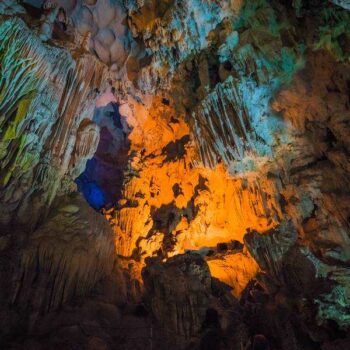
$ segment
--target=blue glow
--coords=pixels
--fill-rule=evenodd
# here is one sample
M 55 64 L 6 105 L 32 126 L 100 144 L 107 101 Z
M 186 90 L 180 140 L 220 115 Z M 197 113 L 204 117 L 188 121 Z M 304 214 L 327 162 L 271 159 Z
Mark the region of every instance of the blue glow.
M 106 198 L 104 193 L 102 189 L 94 178 L 94 174 L 96 163 L 96 159 L 92 159 L 87 162 L 85 171 L 75 181 L 78 187 L 78 191 L 82 193 L 87 201 L 94 209 L 98 210 L 105 206 L 106 202 Z
M 95 182 L 85 182 L 81 181 L 79 178 L 75 181 L 78 185 L 79 190 L 84 196 L 87 201 L 90 205 L 92 207 L 97 210 L 101 209 L 105 204 L 105 197 L 102 190 L 101 189 Z

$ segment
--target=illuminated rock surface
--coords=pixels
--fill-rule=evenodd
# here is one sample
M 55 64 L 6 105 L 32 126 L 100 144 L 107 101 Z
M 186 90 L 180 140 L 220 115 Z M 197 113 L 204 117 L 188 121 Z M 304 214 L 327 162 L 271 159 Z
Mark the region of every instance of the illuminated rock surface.
M 0 343 L 4 349 L 281 349 L 345 349 L 349 347 L 350 313 L 350 159 L 350 6 L 348 1 L 300 1 L 108 0 L 5 0 L 0 3 Z

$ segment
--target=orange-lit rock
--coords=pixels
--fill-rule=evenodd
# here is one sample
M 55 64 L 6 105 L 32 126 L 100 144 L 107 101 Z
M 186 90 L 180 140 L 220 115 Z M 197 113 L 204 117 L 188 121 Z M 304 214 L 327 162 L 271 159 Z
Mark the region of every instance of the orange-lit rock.
M 189 135 L 189 128 L 183 117 L 173 109 L 171 101 L 149 96 L 143 105 L 133 100 L 129 102 L 129 107 L 120 107 L 133 130 L 129 136 L 131 142 L 130 159 L 123 190 L 123 199 L 119 201 L 120 209 L 108 214 L 108 220 L 112 223 L 116 237 L 117 254 L 126 257 L 138 255 L 142 262 L 146 257 L 159 255 L 166 258 L 192 250 L 214 247 L 219 243 L 235 240 L 243 242 L 243 237 L 248 229 L 263 232 L 277 225 L 282 217 L 276 183 L 268 178 L 262 173 L 252 172 L 243 177 L 230 175 L 222 163 L 213 169 L 204 168 L 199 161 L 196 148 Z M 234 295 L 238 296 L 257 271 L 257 265 L 248 254 L 238 253 L 219 259 L 208 260 L 213 276 L 232 286 Z
M 252 279 L 254 279 L 259 269 L 258 265 L 248 252 L 243 252 L 241 253 L 230 253 L 219 256 L 212 259 L 208 257 L 207 262 L 212 276 L 232 287 L 232 292 L 235 297 L 240 297 L 241 293 Z
M 0 253 L 0 342 L 10 338 L 7 348 L 103 348 L 144 349 L 150 343 L 152 349 L 255 349 L 260 347 L 287 350 L 328 348 L 327 343 L 349 331 L 349 272 L 350 248 L 349 229 L 350 205 L 349 164 L 350 13 L 335 5 L 345 1 L 301 1 L 283 2 L 263 0 L 181 1 L 60 0 L 47 1 L 43 12 L 40 0 L 0 0 L 0 43 Z M 75 184 L 95 211 L 67 194 L 76 191 Z M 141 345 L 132 343 L 139 335 L 142 339 Z

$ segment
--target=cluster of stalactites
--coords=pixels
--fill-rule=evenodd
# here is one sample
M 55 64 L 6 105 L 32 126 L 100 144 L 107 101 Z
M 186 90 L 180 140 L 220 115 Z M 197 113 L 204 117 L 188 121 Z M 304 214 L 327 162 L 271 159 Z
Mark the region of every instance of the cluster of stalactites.
M 235 160 L 239 161 L 243 159 L 246 149 L 252 149 L 252 144 L 250 137 L 250 122 L 247 114 L 241 101 L 241 98 L 231 78 L 225 85 L 218 84 L 215 90 L 202 101 L 196 112 L 193 113 L 194 123 L 193 128 L 194 136 L 199 146 L 201 159 L 205 166 L 214 167 L 220 158 L 227 164 Z
M 58 192 L 68 190 L 75 177 L 84 170 L 86 160 L 92 156 L 98 144 L 98 130 L 88 121 L 92 118 L 96 95 L 93 90 L 100 85 L 104 72 L 104 66 L 89 56 L 84 55 L 76 60 L 65 50 L 44 45 L 36 35 L 18 17 L 0 23 L 0 35 L 4 38 L 0 45 L 1 76 L 0 113 L 1 132 L 0 137 L 1 171 L 1 202 L 3 206 L 1 222 L 7 224 L 16 214 L 19 221 L 29 222 L 38 215 L 40 210 L 52 201 Z M 88 148 L 83 143 L 90 143 Z M 33 208 L 33 201 L 37 203 Z

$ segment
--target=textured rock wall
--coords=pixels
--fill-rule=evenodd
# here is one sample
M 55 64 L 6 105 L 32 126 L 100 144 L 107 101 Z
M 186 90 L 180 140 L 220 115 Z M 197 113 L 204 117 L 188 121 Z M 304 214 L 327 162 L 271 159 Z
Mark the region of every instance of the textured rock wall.
M 40 228 L 32 233 L 30 240 L 23 248 L 19 272 L 15 279 L 16 291 L 13 297 L 13 302 L 27 308 L 28 304 L 39 311 L 45 310 L 47 312 L 58 307 L 74 296 L 84 295 L 92 289 L 98 280 L 111 273 L 113 267 L 114 253 L 113 234 L 110 227 L 103 217 L 90 208 L 83 198 L 78 197 L 73 199 L 69 198 L 58 207 Z
M 202 347 L 219 338 L 234 348 L 240 344 L 248 348 L 259 342 L 277 349 L 299 349 L 334 348 L 336 338 L 345 338 L 349 327 L 349 180 L 349 97 L 350 13 L 345 2 L 305 1 L 147 1 L 143 2 L 98 0 L 94 1 L 45 1 L 42 20 L 27 18 L 32 10 L 9 1 L 0 10 L 4 15 L 0 28 L 7 37 L 0 49 L 2 76 L 2 89 L 8 95 L 0 100 L 1 141 L 1 221 L 8 227 L 9 222 L 35 223 L 52 202 L 56 209 L 62 195 L 74 190 L 72 180 L 82 172 L 86 162 L 95 152 L 99 139 L 99 129 L 91 120 L 98 87 L 103 93 L 107 84 L 116 89 L 114 98 L 120 105 L 119 111 L 127 124 L 130 147 L 122 184 L 121 198 L 117 197 L 114 206 L 102 210 L 114 233 L 113 243 L 103 220 L 85 210 L 74 213 L 57 210 L 30 235 L 19 254 L 18 276 L 28 276 L 23 281 L 19 278 L 15 302 L 27 306 L 31 295 L 41 294 L 38 302 L 45 310 L 71 302 L 74 296 L 83 294 L 91 298 L 92 291 L 105 276 L 116 289 L 130 287 L 119 300 L 134 300 L 144 291 L 145 307 L 160 325 L 169 320 L 166 330 L 156 335 L 182 341 L 165 346 Z M 115 277 L 111 271 L 112 249 L 127 278 Z M 31 28 L 18 19 L 4 20 L 17 13 Z M 40 63 L 33 68 L 25 56 Z M 190 250 L 198 252 L 202 258 L 195 254 L 178 255 Z M 6 234 L 0 242 L 6 248 L 8 238 Z M 47 286 L 53 286 L 52 297 L 47 294 Z M 143 325 L 150 320 L 147 316 L 138 321 Z M 56 281 L 51 275 L 56 270 L 60 277 Z M 99 337 L 112 342 L 109 334 Z M 347 340 L 338 340 L 342 347 Z
M 87 56 L 82 56 L 77 63 L 67 51 L 44 45 L 20 19 L 11 19 L 1 23 L 1 35 L 6 39 L 1 42 L 2 78 L 1 117 L 2 132 L 1 138 L 1 222 L 4 226 L 14 220 L 18 223 L 34 225 L 53 200 L 57 194 L 69 191 L 75 176 L 84 170 L 86 160 L 94 154 L 98 142 L 99 132 L 89 121 L 92 117 L 94 102 L 93 88 L 100 85 L 104 67 Z
M 233 9 L 232 23 L 225 22 L 213 28 L 204 45 L 192 56 L 179 56 L 169 89 L 161 102 L 142 100 L 148 109 L 138 106 L 133 114 L 154 120 L 164 113 L 163 119 L 174 129 L 174 114 L 189 125 L 190 140 L 185 153 L 180 143 L 183 134 L 173 131 L 172 142 L 179 141 L 176 155 L 183 154 L 182 158 L 169 162 L 169 157 L 161 158 L 165 145 L 165 132 L 159 133 L 161 122 L 148 130 L 149 121 L 131 135 L 136 146 L 143 145 L 142 154 L 130 162 L 137 175 L 126 181 L 125 203 L 121 202 L 122 210 L 106 214 L 116 229 L 118 253 L 123 255 L 144 256 L 152 255 L 171 256 L 187 249 L 207 248 L 202 252 L 214 251 L 214 258 L 207 258 L 212 273 L 233 286 L 233 292 L 238 296 L 259 270 L 246 251 L 219 255 L 215 245 L 233 240 L 241 241 L 248 229 L 263 231 L 275 226 L 283 219 L 292 219 L 303 252 L 309 251 L 308 259 L 315 265 L 325 263 L 330 269 L 348 262 L 348 228 L 347 219 L 348 186 L 345 177 L 347 160 L 348 91 L 347 82 L 349 36 L 348 13 L 341 9 L 330 5 L 301 3 L 293 8 L 263 1 L 245 3 Z M 320 292 L 318 314 L 319 323 L 327 323 L 326 319 L 332 319 L 346 329 L 346 313 L 343 306 L 347 297 L 347 273 L 341 268 L 344 274 L 333 284 L 335 273 L 329 281 L 333 295 L 339 292 L 341 303 L 334 300 L 331 308 L 329 292 Z M 250 263 L 237 275 L 228 272 L 230 259 L 236 274 L 244 264 L 243 259 Z M 311 267 L 309 272 L 298 271 L 299 279 L 304 273 L 317 274 Z M 282 245 L 278 240 L 267 244 L 272 247 Z M 269 278 L 275 279 L 273 271 L 268 271 Z M 168 103 L 175 106 L 173 111 L 167 107 Z M 163 83 L 170 75 L 162 75 Z M 180 127 L 187 135 L 186 126 Z M 272 258 L 267 264 L 275 265 Z M 176 172 L 171 168 L 176 164 Z M 256 257 L 260 268 L 264 269 Z
M 116 232 L 116 245 L 117 253 L 123 256 L 140 258 L 140 263 L 135 261 L 135 276 L 139 275 L 144 259 L 149 256 L 158 256 L 169 257 L 190 250 L 202 249 L 206 252 L 212 249 L 216 250 L 217 243 L 229 243 L 233 240 L 243 242 L 243 237 L 247 229 L 253 229 L 262 232 L 276 225 L 282 217 L 276 186 L 270 179 L 260 179 L 258 174 L 252 174 L 247 178 L 232 178 L 223 165 L 212 169 L 198 167 L 198 159 L 193 142 L 190 141 L 189 130 L 181 116 L 176 120 L 173 116 L 176 112 L 162 100 L 156 99 L 149 110 L 139 105 L 136 115 L 140 118 L 129 137 L 131 141 L 131 153 L 130 166 L 126 173 L 123 196 L 117 208 L 106 211 L 106 216 Z M 235 290 L 237 296 L 257 271 L 257 265 L 248 254 L 237 251 L 227 255 L 227 261 L 244 261 L 245 267 L 239 269 L 235 268 L 235 277 L 223 277 Z M 228 267 L 220 259 L 208 261 L 215 277 L 224 276 Z M 145 115 L 145 120 L 140 119 L 141 112 Z M 164 125 L 164 129 L 160 129 L 160 125 Z
M 188 346 L 197 349 L 207 346 L 219 348 L 223 346 L 235 347 L 234 338 L 242 331 L 241 344 L 245 343 L 244 326 L 239 318 L 233 321 L 229 315 L 237 304 L 236 300 L 231 296 L 227 287 L 218 281 L 211 278 L 209 267 L 200 255 L 188 253 L 170 258 L 165 264 L 159 264 L 156 259 L 150 259 L 142 274 L 145 282 L 145 294 L 149 301 L 152 312 L 159 328 L 155 328 L 157 333 L 165 335 L 165 344 L 161 344 L 160 347 L 165 346 L 172 348 L 184 348 Z M 220 321 L 216 310 L 220 310 Z M 173 276 L 177 276 L 175 280 Z

